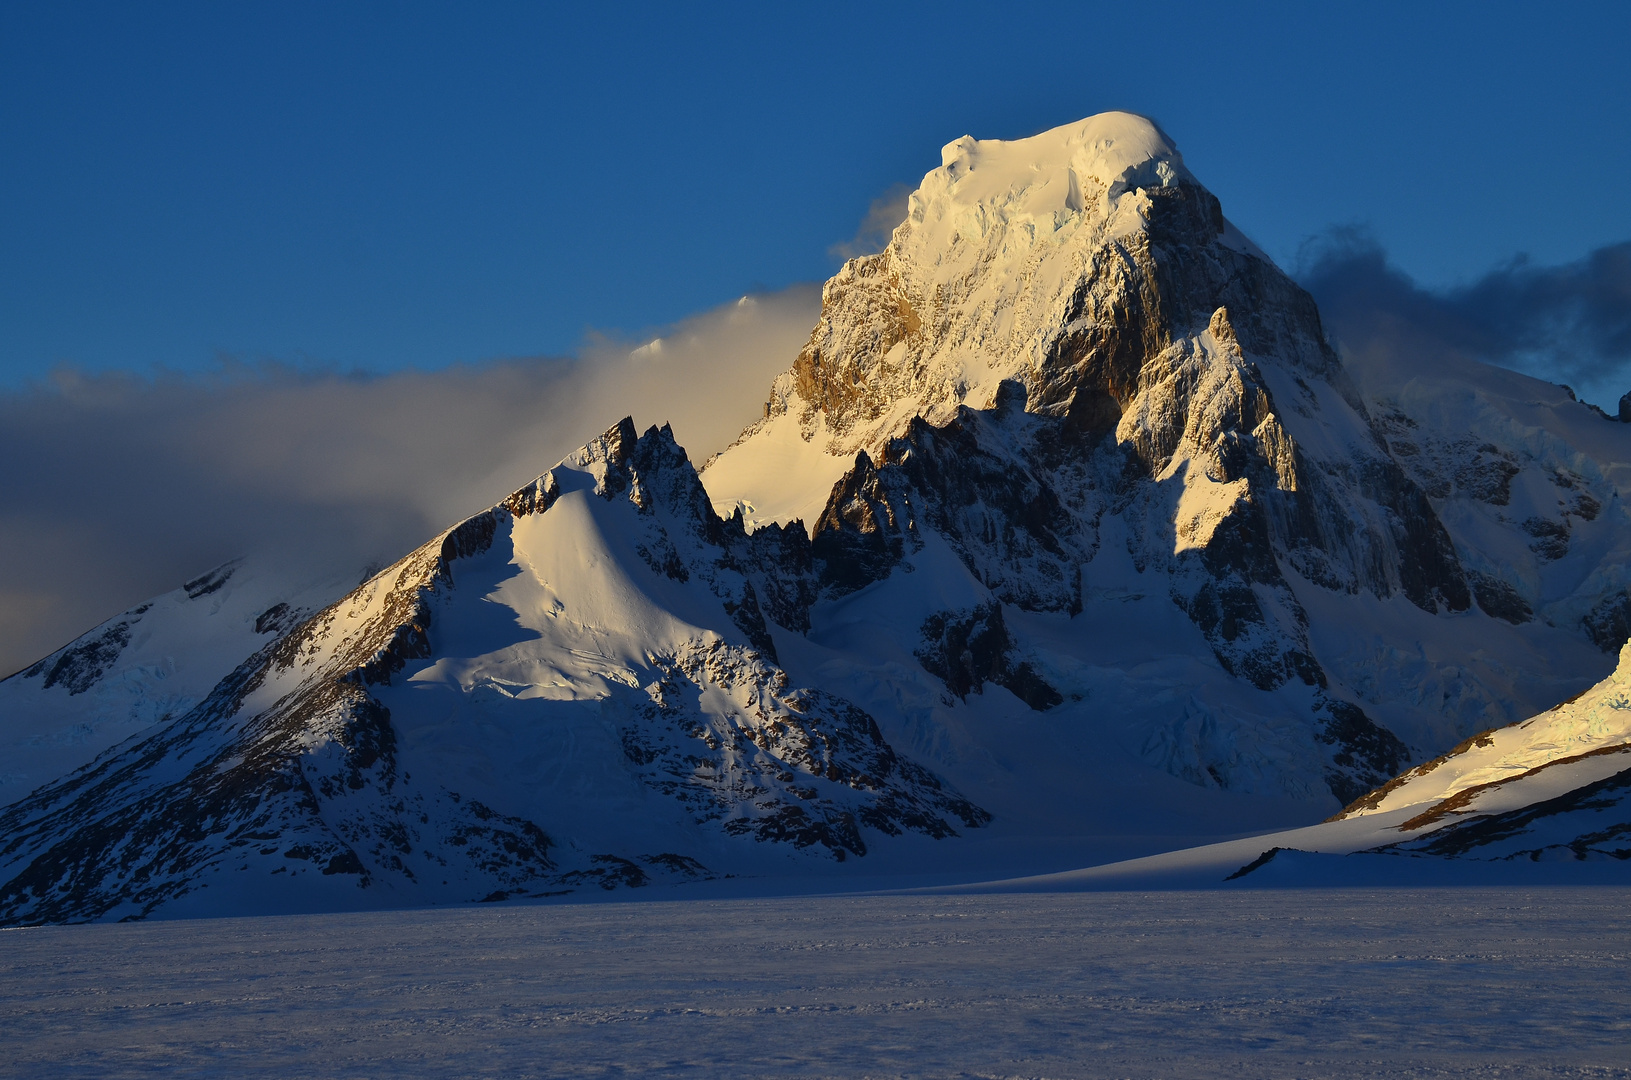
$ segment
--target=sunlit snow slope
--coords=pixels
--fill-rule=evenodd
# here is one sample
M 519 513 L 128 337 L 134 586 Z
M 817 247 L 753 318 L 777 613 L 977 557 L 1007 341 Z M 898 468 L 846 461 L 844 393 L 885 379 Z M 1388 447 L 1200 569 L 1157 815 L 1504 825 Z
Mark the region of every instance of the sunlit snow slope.
M 1567 857 L 1583 860 L 1593 857 L 1631 858 L 1631 643 L 1622 648 L 1617 669 L 1598 685 L 1553 709 L 1522 722 L 1478 734 L 1443 755 L 1412 770 L 1348 807 L 1341 819 L 1361 819 L 1403 811 L 1414 811 L 1397 829 L 1409 839 L 1388 842 L 1391 849 L 1484 859 Z
M 1535 713 L 1602 677 L 1631 628 L 1626 572 L 1631 520 L 1616 483 L 1631 457 L 1631 429 L 1569 399 L 1566 390 L 1447 358 L 1392 371 L 1370 362 L 1357 383 L 1327 343 L 1313 301 L 1234 228 L 1155 124 L 1113 112 L 1014 142 L 957 139 L 911 197 L 907 216 L 882 254 L 852 260 L 825 287 L 822 317 L 802 353 L 772 388 L 765 417 L 702 473 L 721 513 L 741 509 L 748 527 L 801 520 L 812 531 L 879 528 L 879 560 L 863 581 L 886 612 L 921 612 L 928 574 L 909 575 L 927 551 L 949 547 L 978 587 L 915 626 L 903 614 L 890 629 L 932 654 L 945 626 L 1000 607 L 1010 651 L 1063 698 L 1057 710 L 1114 728 L 1117 743 L 1148 764 L 1202 786 L 1341 804 L 1477 731 Z M 886 679 L 864 650 L 847 651 L 855 680 Z M 838 473 L 848 499 L 832 513 L 821 494 Z
M 1302 825 L 1324 850 L 1407 846 L 1418 855 L 1550 849 L 1619 855 L 1578 831 L 1555 843 L 1476 824 L 1586 790 L 1591 814 L 1616 780 L 1617 734 L 1545 767 L 1553 743 L 1497 733 L 1429 763 L 1473 735 L 1537 715 L 1602 678 L 1631 631 L 1631 429 L 1573 400 L 1566 390 L 1452 357 L 1338 359 L 1311 298 L 1233 227 L 1154 123 L 1113 112 L 1015 142 L 956 140 L 918 189 L 885 251 L 850 261 L 824 288 L 822 317 L 753 426 L 699 475 L 667 429 L 622 423 L 521 490 L 364 581 L 299 586 L 265 566 L 233 563 L 112 620 L 0 686 L 0 919 L 30 921 L 411 905 L 748 878 L 974 880 L 1061 870 Z M 1385 804 L 1324 827 L 1311 824 L 1380 789 Z
M 690 464 L 665 428 L 638 438 L 627 420 L 498 506 L 464 522 L 252 654 L 195 706 L 153 726 L 0 813 L 0 913 L 10 921 L 355 907 L 490 899 L 698 879 L 864 855 L 876 840 L 908 834 L 941 841 L 986 824 L 990 815 L 893 750 L 867 712 L 821 689 L 794 687 L 779 666 L 750 575 L 752 554 L 744 533 L 715 517 Z
M 1478 734 L 1366 795 L 1324 823 L 1067 872 L 971 886 L 978 890 L 1037 890 L 1241 885 L 1382 884 L 1623 883 L 1631 854 L 1631 646 L 1622 647 L 1618 666 L 1608 678 L 1571 700 L 1527 720 Z

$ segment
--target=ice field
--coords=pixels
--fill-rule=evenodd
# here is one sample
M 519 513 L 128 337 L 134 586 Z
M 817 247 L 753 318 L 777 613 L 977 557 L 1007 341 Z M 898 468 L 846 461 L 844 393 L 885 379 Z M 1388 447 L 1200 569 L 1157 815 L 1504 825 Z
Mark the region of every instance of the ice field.
M 1631 1077 L 1631 889 L 1607 888 L 1466 888 L 854 896 L 569 904 L 47 927 L 0 932 L 0 1076 L 77 1076 L 934 1077 Z

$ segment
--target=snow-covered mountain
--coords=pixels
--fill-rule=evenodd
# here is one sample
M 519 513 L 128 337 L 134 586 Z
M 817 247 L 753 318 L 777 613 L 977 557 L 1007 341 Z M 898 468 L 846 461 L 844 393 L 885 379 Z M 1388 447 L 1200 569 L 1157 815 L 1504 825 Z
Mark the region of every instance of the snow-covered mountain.
M 687 458 L 665 428 L 637 437 L 628 419 L 497 506 L 460 524 L 251 654 L 189 711 L 169 718 L 0 812 L 0 915 L 11 920 L 138 916 L 207 888 L 256 906 L 464 900 L 694 878 L 766 866 L 759 846 L 844 860 L 868 852 L 863 832 L 950 837 L 985 824 L 990 816 L 888 745 L 867 713 L 820 689 L 794 687 L 779 667 L 755 589 L 754 544 L 715 516 Z M 537 821 L 569 828 L 572 844 L 558 843 Z
M 980 888 L 1056 890 L 1163 886 L 1216 887 L 1236 882 L 1248 885 L 1597 882 L 1624 882 L 1624 865 L 1631 860 L 1631 646 L 1627 644 L 1610 676 L 1577 697 L 1524 721 L 1480 733 L 1366 795 L 1324 823 L 1068 872 L 974 886 Z
M 826 285 L 820 324 L 772 390 L 763 418 L 698 474 L 668 430 L 622 423 L 530 484 L 361 583 L 309 583 L 249 563 L 228 565 L 107 623 L 0 685 L 0 739 L 10 751 L 0 822 L 0 917 L 24 921 L 452 902 L 749 875 L 1033 872 L 1317 820 L 1470 736 L 1538 713 L 1602 677 L 1631 628 L 1627 565 L 1631 430 L 1578 403 L 1563 389 L 1478 365 L 1338 361 L 1312 300 L 1233 227 L 1155 124 L 1115 112 L 1012 143 L 962 139 L 947 146 L 884 252 L 851 261 Z
M 299 568 L 239 560 L 208 571 L 179 588 L 119 614 L 43 660 L 0 682 L 0 803 L 7 803 L 93 759 L 97 754 L 143 730 L 189 711 L 249 655 L 353 587 L 357 579 L 308 578 Z
M 1346 802 L 1400 770 L 1475 731 L 1529 715 L 1600 677 L 1627 632 L 1623 549 L 1631 536 L 1621 490 L 1631 431 L 1572 400 L 1564 389 L 1481 366 L 1444 375 L 1367 367 L 1356 381 L 1326 342 L 1313 301 L 1232 226 L 1159 129 L 1142 118 L 1113 112 L 1014 143 L 957 140 L 911 198 L 909 213 L 882 254 L 852 261 L 825 287 L 822 319 L 791 369 L 776 382 L 764 417 L 702 474 L 718 508 L 741 507 L 749 525 L 812 517 L 833 483 L 878 494 L 847 502 L 847 528 L 888 538 L 870 575 L 886 593 L 916 594 L 925 578 L 905 576 L 923 545 L 947 544 L 973 577 L 966 612 L 997 605 L 1033 672 L 1087 712 L 1129 717 L 1128 744 L 1146 761 L 1201 784 Z M 1158 676 L 1105 650 L 1093 628 L 1110 623 L 1122 648 L 1147 637 L 1139 656 L 1190 659 L 1197 670 Z M 1156 612 L 1177 606 L 1190 625 L 1174 632 Z M 898 635 L 934 637 L 933 627 L 899 622 Z
M 1379 849 L 1392 853 L 1422 853 L 1489 860 L 1608 857 L 1631 860 L 1631 643 L 1621 648 L 1617 669 L 1597 686 L 1531 719 L 1471 737 L 1444 754 L 1413 769 L 1352 804 L 1334 820 L 1362 819 L 1403 810 L 1416 811 L 1396 826 L 1403 839 L 1390 838 Z

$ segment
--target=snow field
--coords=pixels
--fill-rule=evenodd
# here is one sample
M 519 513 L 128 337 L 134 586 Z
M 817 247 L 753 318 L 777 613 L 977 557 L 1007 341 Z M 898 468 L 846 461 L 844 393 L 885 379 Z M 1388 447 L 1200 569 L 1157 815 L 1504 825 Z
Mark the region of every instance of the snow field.
M 1461 890 L 1309 890 L 953 896 L 865 896 L 567 905 L 52 927 L 0 933 L 0 1076 L 230 1076 L 1237 1077 L 1631 1077 L 1631 891 L 1621 888 Z

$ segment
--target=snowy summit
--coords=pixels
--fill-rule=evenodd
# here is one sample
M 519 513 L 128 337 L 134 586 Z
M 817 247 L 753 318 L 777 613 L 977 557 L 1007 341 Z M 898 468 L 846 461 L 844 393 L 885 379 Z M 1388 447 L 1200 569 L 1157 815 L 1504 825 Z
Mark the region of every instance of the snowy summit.
M 264 566 L 229 564 L 112 620 L 0 685 L 0 738 L 15 765 L 0 781 L 0 913 L 9 922 L 402 906 L 761 879 L 966 880 L 1065 870 L 1222 836 L 1296 827 L 1311 849 L 1501 861 L 1532 851 L 1628 858 L 1599 812 L 1620 813 L 1624 672 L 1558 715 L 1546 711 L 1608 676 L 1631 630 L 1631 429 L 1577 403 L 1564 389 L 1453 358 L 1404 370 L 1344 364 L 1326 339 L 1314 301 L 1232 225 L 1155 123 L 1111 112 L 1019 141 L 955 140 L 924 179 L 884 251 L 849 261 L 825 286 L 819 323 L 768 391 L 763 417 L 699 473 L 667 428 L 622 422 L 533 481 L 356 586 L 288 581 Z

